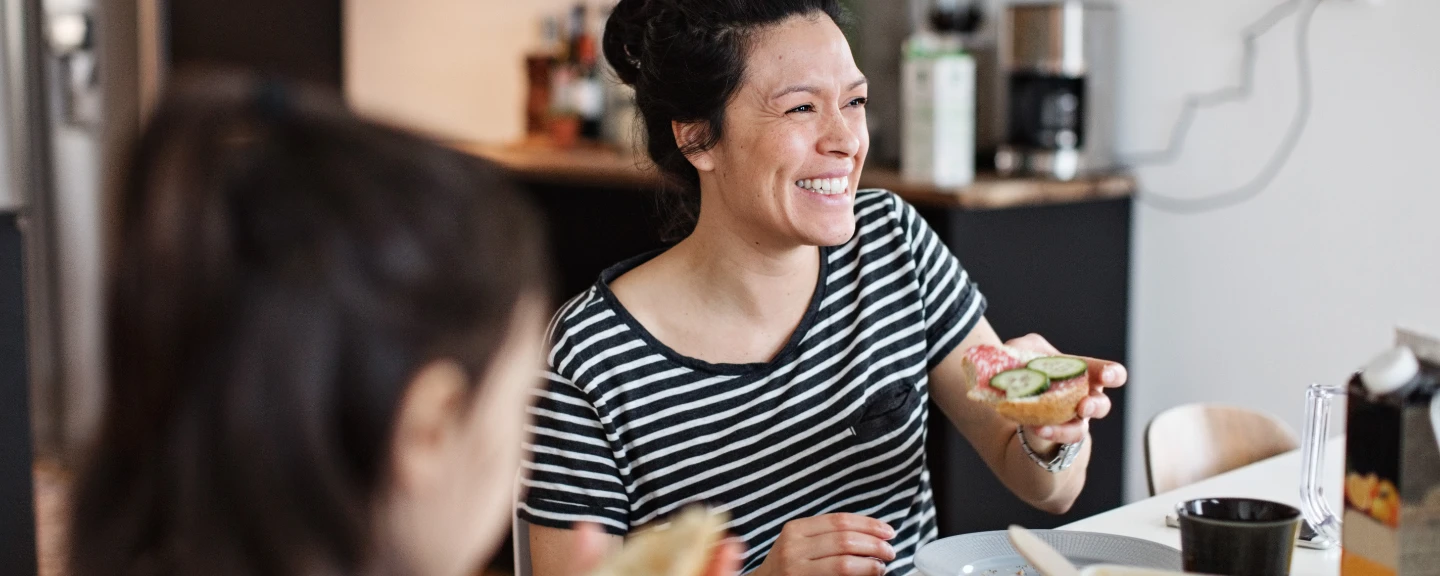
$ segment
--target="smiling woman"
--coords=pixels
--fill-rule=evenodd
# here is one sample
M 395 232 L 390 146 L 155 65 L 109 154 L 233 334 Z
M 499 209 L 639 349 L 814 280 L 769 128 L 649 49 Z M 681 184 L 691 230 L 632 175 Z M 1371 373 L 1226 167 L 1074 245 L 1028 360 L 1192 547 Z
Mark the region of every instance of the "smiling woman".
M 694 503 L 704 501 L 730 517 L 727 529 L 745 544 L 744 571 L 763 575 L 910 574 L 916 550 L 938 534 L 924 443 L 931 397 L 1010 489 L 1038 508 L 1058 512 L 1069 508 L 1085 482 L 1087 422 L 1110 411 L 1102 388 L 1124 383 L 1124 368 L 1104 361 L 1086 361 L 1086 395 L 1067 424 L 1020 429 L 986 405 L 966 398 L 963 352 L 979 344 L 1001 344 L 984 317 L 986 301 L 966 271 L 912 206 L 888 191 L 856 189 L 869 148 L 865 109 L 869 88 L 840 29 L 843 12 L 835 0 L 621 0 L 608 24 L 604 50 L 624 81 L 635 86 L 650 155 L 683 202 L 675 215 L 681 240 L 669 249 L 632 258 L 605 271 L 595 285 L 563 306 L 550 325 L 547 386 L 537 400 L 526 497 L 519 515 L 529 522 L 534 573 L 549 576 L 572 544 L 574 522 L 598 523 L 619 539 Z M 1043 338 L 1032 335 L 1010 343 L 1048 356 L 1058 354 Z
M 847 119 L 859 122 L 859 134 L 850 134 L 851 139 L 869 138 L 863 129 L 864 82 L 835 23 L 845 18 L 838 2 L 822 0 L 724 3 L 659 0 L 628 0 L 618 4 L 608 22 L 603 42 L 605 54 L 623 81 L 636 87 L 637 104 L 643 120 L 648 154 L 666 176 L 672 192 L 667 198 L 672 219 L 667 234 L 677 240 L 691 233 L 700 209 L 701 168 L 689 158 L 727 144 L 755 144 L 757 125 L 748 118 L 728 119 L 730 102 L 740 96 L 756 103 L 773 119 L 790 113 L 814 115 L 818 108 L 807 100 L 836 94 L 821 94 L 825 74 L 847 74 L 845 92 L 856 100 Z M 774 33 L 783 22 L 794 28 L 789 18 L 810 24 L 806 38 Z M 814 76 L 792 74 L 819 60 L 825 52 L 840 69 L 815 70 Z M 791 179 L 851 176 L 850 183 L 858 182 L 859 161 L 831 176 L 815 172 Z M 784 71 L 746 65 L 750 57 L 783 63 Z M 761 41 L 761 36 L 775 36 L 795 42 L 784 47 Z M 767 72 L 765 82 L 745 82 L 747 73 Z M 750 133 L 725 139 L 731 128 Z M 752 148 L 751 153 L 759 155 L 775 151 Z M 804 41 L 829 43 L 799 45 Z M 818 26 L 822 19 L 831 30 Z

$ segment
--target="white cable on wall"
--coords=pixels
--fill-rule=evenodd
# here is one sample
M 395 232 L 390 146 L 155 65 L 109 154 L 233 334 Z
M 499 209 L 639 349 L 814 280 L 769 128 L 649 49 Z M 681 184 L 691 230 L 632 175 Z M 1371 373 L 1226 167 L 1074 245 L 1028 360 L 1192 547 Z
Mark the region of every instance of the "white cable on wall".
M 1251 95 L 1253 88 L 1258 39 L 1288 17 L 1297 13 L 1296 44 L 1297 74 L 1299 82 L 1298 99 L 1295 112 L 1284 138 L 1270 159 L 1257 175 L 1243 186 L 1214 195 L 1195 197 L 1176 197 L 1142 190 L 1137 197 L 1141 202 L 1162 211 L 1183 214 L 1202 213 L 1235 206 L 1255 198 L 1270 185 L 1291 157 L 1309 121 L 1313 103 L 1313 80 L 1310 56 L 1309 35 L 1314 13 L 1322 0 L 1289 0 L 1273 8 L 1260 19 L 1246 28 L 1243 33 L 1244 48 L 1242 76 L 1240 85 L 1211 92 L 1188 96 L 1165 149 L 1126 157 L 1126 163 L 1133 165 L 1173 163 L 1180 155 L 1187 135 L 1198 110 L 1247 99 Z

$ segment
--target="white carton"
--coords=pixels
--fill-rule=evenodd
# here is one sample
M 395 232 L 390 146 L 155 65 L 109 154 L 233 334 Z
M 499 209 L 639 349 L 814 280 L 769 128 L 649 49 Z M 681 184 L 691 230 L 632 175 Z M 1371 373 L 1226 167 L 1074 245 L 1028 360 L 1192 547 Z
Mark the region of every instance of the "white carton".
M 943 187 L 961 187 L 973 182 L 975 174 L 975 132 L 976 62 L 970 55 L 959 52 L 936 53 L 910 49 L 902 65 L 902 128 L 901 167 L 902 177 L 908 181 L 928 183 Z

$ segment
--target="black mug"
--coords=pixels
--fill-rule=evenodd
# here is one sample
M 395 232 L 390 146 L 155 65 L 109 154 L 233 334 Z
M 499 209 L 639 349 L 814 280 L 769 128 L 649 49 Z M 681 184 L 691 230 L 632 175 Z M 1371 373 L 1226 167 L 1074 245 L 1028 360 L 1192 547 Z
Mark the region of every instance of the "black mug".
M 1288 576 L 1301 520 L 1301 512 L 1294 507 L 1270 501 L 1240 498 L 1209 498 L 1182 502 L 1176 509 L 1180 524 L 1183 564 L 1185 572 L 1230 576 Z

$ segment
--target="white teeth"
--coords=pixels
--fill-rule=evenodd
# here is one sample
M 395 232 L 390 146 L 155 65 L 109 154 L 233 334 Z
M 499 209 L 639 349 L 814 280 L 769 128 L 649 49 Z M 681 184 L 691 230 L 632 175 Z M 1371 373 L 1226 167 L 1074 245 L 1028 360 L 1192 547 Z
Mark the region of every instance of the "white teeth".
M 849 181 L 847 177 L 839 178 L 813 179 L 800 180 L 796 182 L 796 186 L 826 195 L 831 195 L 840 194 L 848 191 Z

